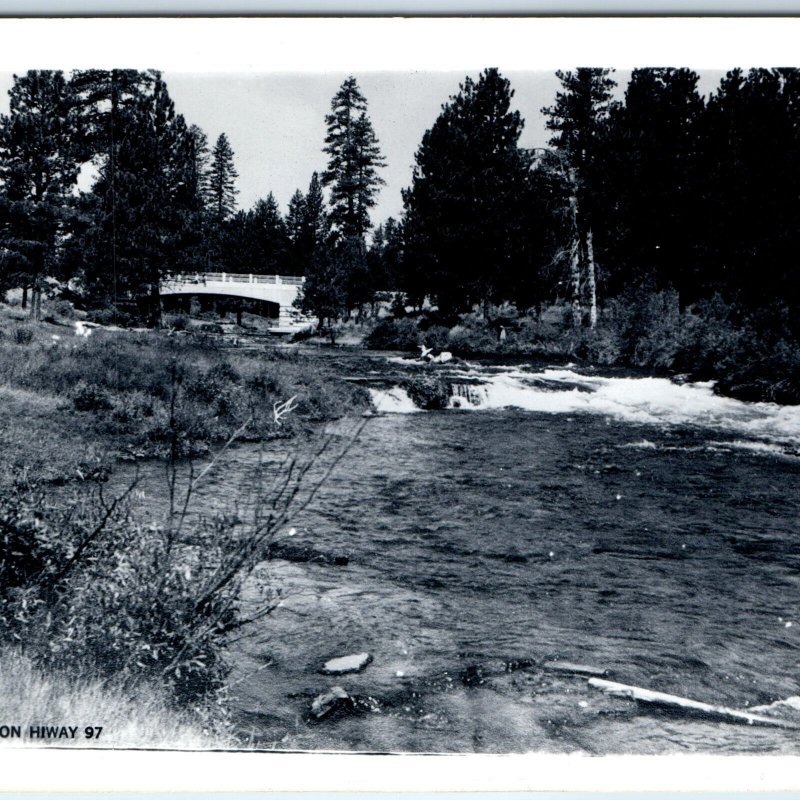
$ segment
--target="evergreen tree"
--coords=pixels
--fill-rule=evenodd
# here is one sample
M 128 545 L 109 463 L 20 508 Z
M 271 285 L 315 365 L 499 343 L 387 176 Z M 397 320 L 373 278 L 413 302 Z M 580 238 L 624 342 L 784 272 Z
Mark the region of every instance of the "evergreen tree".
M 616 84 L 609 76 L 610 70 L 597 68 L 580 68 L 573 72 L 556 72 L 564 91 L 557 92 L 554 106 L 541 110 L 548 117 L 547 128 L 555 133 L 549 143 L 556 148 L 558 163 L 557 170 L 564 180 L 568 197 L 571 239 L 565 250 L 570 256 L 570 278 L 572 286 L 573 325 L 580 324 L 582 313 L 582 300 L 585 292 L 589 307 L 589 326 L 595 328 L 597 316 L 597 273 L 594 236 L 596 216 L 599 206 L 596 196 L 600 182 L 597 177 L 602 130 L 612 106 L 611 91 Z
M 0 205 L 0 244 L 2 251 L 0 262 L 0 286 L 23 286 L 23 306 L 28 290 L 32 290 L 32 306 L 37 315 L 46 278 L 60 275 L 62 245 L 66 230 L 65 225 L 71 204 L 71 192 L 76 182 L 79 167 L 78 154 L 74 145 L 74 97 L 61 71 L 31 70 L 23 76 L 15 76 L 10 93 L 10 114 L 0 119 L 0 174 L 4 187 L 3 201 Z
M 103 159 L 99 177 L 83 206 L 92 223 L 73 242 L 74 253 L 82 263 L 83 285 L 94 305 L 107 306 L 134 316 L 150 325 L 157 325 L 160 319 L 159 281 L 166 274 L 183 269 L 193 220 L 200 207 L 194 172 L 192 137 L 182 117 L 176 113 L 165 84 L 157 72 L 141 73 L 136 91 L 130 91 L 118 105 L 104 103 L 101 95 L 96 101 L 115 117 L 109 122 L 114 131 L 108 156 Z M 97 127 L 101 131 L 107 125 L 100 114 Z
M 600 199 L 595 205 L 607 210 L 605 247 L 610 292 L 615 294 L 642 281 L 657 289 L 672 287 L 678 290 L 684 304 L 697 299 L 700 268 L 700 243 L 705 225 L 702 197 L 707 178 L 700 152 L 703 137 L 704 103 L 697 90 L 698 75 L 687 69 L 636 69 L 625 92 L 625 102 L 612 112 L 600 159 L 602 183 L 595 192 Z
M 457 95 L 451 97 L 431 129 L 427 131 L 417 152 L 412 187 L 404 193 L 405 266 L 403 287 L 412 303 L 420 303 L 427 294 L 435 297 L 442 312 L 448 314 L 469 309 L 475 303 L 487 304 L 502 299 L 513 299 L 523 274 L 530 268 L 524 245 L 530 223 L 530 156 L 517 145 L 524 123 L 519 113 L 510 109 L 513 92 L 508 81 L 495 69 L 486 69 L 476 82 L 467 76 Z
M 289 250 L 289 241 L 285 223 L 282 217 L 273 193 L 271 191 L 266 198 L 257 202 L 248 216 L 248 222 L 250 227 L 251 257 L 251 267 L 248 272 L 263 274 L 279 274 L 284 272 Z
M 209 185 L 213 218 L 218 222 L 229 219 L 235 210 L 235 198 L 238 191 L 235 184 L 238 175 L 234 166 L 234 154 L 227 137 L 223 132 L 218 138 L 213 149 L 209 177 Z
M 190 179 L 193 189 L 197 196 L 198 202 L 204 209 L 210 209 L 213 202 L 210 181 L 210 153 L 207 136 L 199 126 L 191 124 L 187 132 L 187 146 L 189 150 L 187 157 L 191 168 Z
M 399 286 L 402 254 L 402 227 L 393 217 L 389 217 L 385 222 L 374 229 L 368 255 L 370 281 L 375 291 L 384 292 L 396 290 Z
M 323 186 L 330 186 L 331 224 L 339 238 L 363 238 L 370 226 L 369 211 L 375 204 L 375 196 L 379 187 L 384 183 L 377 170 L 385 165 L 372 124 L 367 114 L 367 100 L 360 91 L 355 78 L 350 76 L 343 83 L 331 102 L 331 113 L 326 116 L 327 133 L 323 150 L 329 156 L 328 165 L 322 177 Z
M 286 265 L 287 274 L 302 275 L 304 271 L 305 265 L 301 245 L 303 238 L 303 230 L 305 214 L 305 198 L 302 191 L 297 189 L 290 200 L 286 220 L 286 230 L 288 242 L 288 251 Z
M 797 120 L 800 109 L 800 73 L 793 69 L 752 69 L 745 76 L 739 69 L 728 73 L 707 103 L 705 156 L 707 194 L 704 198 L 707 234 L 705 266 L 706 294 L 716 290 L 748 311 L 758 310 L 762 314 L 761 325 L 790 326 L 800 335 L 796 312 L 800 306 L 800 287 L 794 266 L 800 243 L 800 125 Z M 776 317 L 767 323 L 766 316 Z

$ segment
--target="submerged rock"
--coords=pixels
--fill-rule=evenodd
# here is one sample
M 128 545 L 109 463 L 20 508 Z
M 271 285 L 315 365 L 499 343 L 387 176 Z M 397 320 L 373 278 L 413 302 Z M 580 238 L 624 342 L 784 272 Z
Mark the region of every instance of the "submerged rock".
M 363 671 L 372 660 L 372 656 L 368 653 L 364 652 L 336 658 L 330 660 L 325 663 L 320 671 L 324 674 L 336 675 Z

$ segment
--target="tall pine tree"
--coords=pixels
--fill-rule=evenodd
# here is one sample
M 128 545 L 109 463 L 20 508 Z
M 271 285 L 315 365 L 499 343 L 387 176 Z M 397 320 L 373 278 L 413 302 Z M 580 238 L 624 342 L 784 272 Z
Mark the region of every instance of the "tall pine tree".
M 575 72 L 559 70 L 556 74 L 562 85 L 562 91 L 558 92 L 553 106 L 541 110 L 548 117 L 546 127 L 555 133 L 549 143 L 557 149 L 558 169 L 565 183 L 568 198 L 571 239 L 565 250 L 570 255 L 570 278 L 572 286 L 573 325 L 579 325 L 582 317 L 582 302 L 584 294 L 589 306 L 589 326 L 594 329 L 597 319 L 597 269 L 595 253 L 595 218 L 599 208 L 597 197 L 599 182 L 597 175 L 599 164 L 598 156 L 603 128 L 612 106 L 611 91 L 616 84 L 609 76 L 611 70 L 598 68 L 579 68 Z
M 329 157 L 327 168 L 322 176 L 322 185 L 330 187 L 331 225 L 340 238 L 363 238 L 370 227 L 369 211 L 375 204 L 375 197 L 378 189 L 384 182 L 377 171 L 386 164 L 381 154 L 377 137 L 367 113 L 367 100 L 361 92 L 354 77 L 350 76 L 343 83 L 331 102 L 331 113 L 326 116 L 327 133 L 323 150 Z
M 485 70 L 476 81 L 467 76 L 458 93 L 447 102 L 431 129 L 426 132 L 417 153 L 412 185 L 404 194 L 405 215 L 404 222 L 406 252 L 404 288 L 411 301 L 418 304 L 427 295 L 434 297 L 445 316 L 469 309 L 474 305 L 514 298 L 521 277 L 529 267 L 524 247 L 528 225 L 530 155 L 517 145 L 524 124 L 519 112 L 510 110 L 513 92 L 508 81 L 494 68 Z
M 236 182 L 238 175 L 234 165 L 234 154 L 227 137 L 226 133 L 221 133 L 217 140 L 213 149 L 208 181 L 212 212 L 214 219 L 218 222 L 222 222 L 231 217 L 235 210 L 235 198 L 237 193 Z
M 21 76 L 15 76 L 10 93 L 10 114 L 0 119 L 0 177 L 5 187 L 0 208 L 2 257 L 0 261 L 0 284 L 22 286 L 24 303 L 28 290 L 32 291 L 33 312 L 38 314 L 46 278 L 58 275 L 72 191 L 77 179 L 80 158 L 74 138 L 75 110 L 74 96 L 61 71 L 32 70 Z

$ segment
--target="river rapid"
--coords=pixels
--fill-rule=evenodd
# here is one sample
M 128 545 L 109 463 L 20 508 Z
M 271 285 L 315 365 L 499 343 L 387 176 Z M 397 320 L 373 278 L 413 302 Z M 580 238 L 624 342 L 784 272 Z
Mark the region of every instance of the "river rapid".
M 693 718 L 607 695 L 589 685 L 587 675 L 555 662 L 582 664 L 614 680 L 743 710 L 800 694 L 800 552 L 797 525 L 800 508 L 800 409 L 716 397 L 709 384 L 678 384 L 662 378 L 614 376 L 573 367 L 430 365 L 455 383 L 449 409 L 421 413 L 385 372 L 420 368 L 387 357 L 357 376 L 370 387 L 376 412 L 285 534 L 293 549 L 263 565 L 259 576 L 283 592 L 282 604 L 249 637 L 233 645 L 235 722 L 260 748 L 440 752 L 742 753 L 800 753 L 799 732 Z M 232 450 L 210 479 L 210 497 L 232 497 L 248 479 L 262 449 L 249 445 Z M 337 684 L 358 701 L 356 711 L 311 720 L 312 699 Z M 332 677 L 318 671 L 330 657 L 368 651 L 374 659 L 363 673 Z M 328 429 L 345 448 L 352 425 L 339 422 Z

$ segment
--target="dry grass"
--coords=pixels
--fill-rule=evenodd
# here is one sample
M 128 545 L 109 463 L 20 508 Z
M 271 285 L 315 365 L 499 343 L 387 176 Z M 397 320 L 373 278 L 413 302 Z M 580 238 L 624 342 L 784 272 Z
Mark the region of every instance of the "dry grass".
M 0 747 L 60 746 L 77 747 L 171 749 L 182 750 L 229 749 L 240 746 L 232 737 L 218 731 L 205 730 L 197 723 L 170 709 L 163 695 L 151 687 L 145 685 L 138 687 L 135 695 L 96 681 L 78 680 L 63 674 L 45 673 L 34 667 L 29 659 L 14 650 L 4 650 L 0 656 L 0 701 L 3 707 L 3 724 L 20 726 L 23 738 L 0 738 Z M 30 726 L 77 726 L 76 739 L 67 738 L 47 740 L 28 738 Z M 87 726 L 103 728 L 99 738 L 86 739 L 84 731 Z

